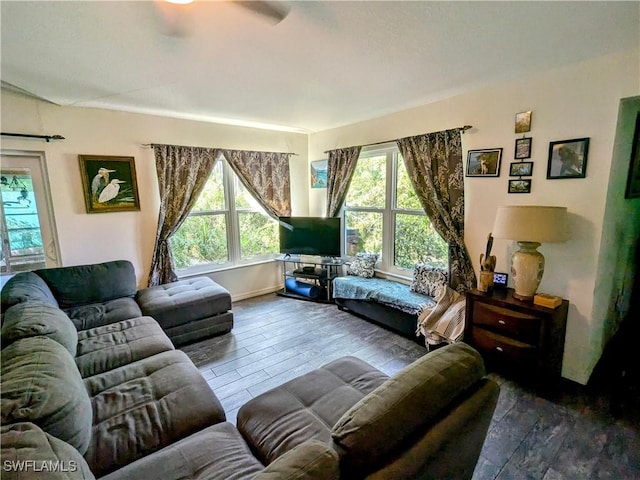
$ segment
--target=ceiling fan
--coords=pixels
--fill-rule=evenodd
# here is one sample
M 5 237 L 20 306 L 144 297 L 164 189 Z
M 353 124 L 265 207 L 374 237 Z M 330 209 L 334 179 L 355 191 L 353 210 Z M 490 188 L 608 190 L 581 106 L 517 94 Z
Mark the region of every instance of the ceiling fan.
M 189 35 L 191 32 L 190 10 L 197 0 L 156 0 L 163 26 L 163 33 L 171 36 L 184 37 Z M 290 4 L 284 1 L 248 0 L 221 0 L 233 4 L 261 17 L 265 20 L 275 25 L 286 18 L 291 8 Z

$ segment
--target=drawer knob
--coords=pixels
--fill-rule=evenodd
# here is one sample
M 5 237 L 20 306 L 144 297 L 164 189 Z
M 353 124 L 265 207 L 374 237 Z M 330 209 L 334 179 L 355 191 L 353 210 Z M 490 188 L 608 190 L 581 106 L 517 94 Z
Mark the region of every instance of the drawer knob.
M 496 346 L 496 350 L 500 352 L 503 352 L 504 351 L 502 347 L 498 346 Z
M 507 323 L 503 320 L 498 320 L 498 323 L 502 325 L 504 325 Z

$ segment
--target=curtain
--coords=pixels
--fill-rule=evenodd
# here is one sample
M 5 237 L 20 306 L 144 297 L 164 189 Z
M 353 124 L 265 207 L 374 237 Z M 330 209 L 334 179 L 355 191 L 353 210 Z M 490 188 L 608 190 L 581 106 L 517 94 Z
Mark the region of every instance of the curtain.
M 160 205 L 157 232 L 148 283 L 152 286 L 177 281 L 169 240 L 183 222 L 191 210 L 204 186 L 212 170 L 220 151 L 215 149 L 166 145 L 152 145 L 155 155 L 160 197 Z
M 289 170 L 289 158 L 291 154 L 287 153 L 259 152 L 251 151 L 223 150 L 223 154 L 243 184 L 266 211 L 274 218 L 291 215 L 290 175 Z
M 341 149 L 331 150 L 328 155 L 327 180 L 327 217 L 333 217 L 337 216 L 345 200 L 352 177 L 356 167 L 361 148 L 360 146 Z
M 474 288 L 476 279 L 475 274 L 464 240 L 464 178 L 460 128 L 410 137 L 397 140 L 409 177 L 425 211 L 437 231 L 449 245 L 450 286 L 460 292 Z

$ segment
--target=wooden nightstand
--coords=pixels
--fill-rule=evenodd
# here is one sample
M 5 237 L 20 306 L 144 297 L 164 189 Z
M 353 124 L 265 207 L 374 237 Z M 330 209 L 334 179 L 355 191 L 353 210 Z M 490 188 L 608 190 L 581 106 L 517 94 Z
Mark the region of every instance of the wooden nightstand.
M 467 292 L 466 319 L 464 341 L 473 346 L 482 354 L 487 364 L 499 370 L 513 373 L 522 379 L 530 379 L 540 382 L 560 378 L 569 300 L 563 300 L 560 306 L 554 309 L 539 306 L 513 298 L 513 289 L 496 289 L 490 293 L 484 293 L 474 290 Z

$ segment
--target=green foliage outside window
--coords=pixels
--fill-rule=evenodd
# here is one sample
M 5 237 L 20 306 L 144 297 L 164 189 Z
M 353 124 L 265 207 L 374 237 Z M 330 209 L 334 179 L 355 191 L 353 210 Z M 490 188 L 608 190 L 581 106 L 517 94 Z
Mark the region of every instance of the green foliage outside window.
M 421 262 L 444 268 L 448 263 L 448 246 L 434 229 L 428 217 L 423 215 L 397 214 L 396 219 L 395 242 L 395 266 L 403 268 L 412 269 L 416 263 Z
M 218 264 L 226 262 L 228 258 L 226 225 L 224 213 L 215 215 L 201 215 L 188 217 L 170 240 L 175 264 L 177 268 L 184 268 L 207 263 Z
M 278 224 L 271 218 L 264 214 L 257 212 L 241 212 L 239 215 L 240 239 L 241 249 L 241 258 L 248 259 L 271 253 L 278 252 L 279 246 L 279 237 Z

